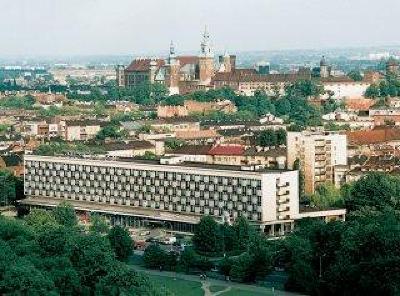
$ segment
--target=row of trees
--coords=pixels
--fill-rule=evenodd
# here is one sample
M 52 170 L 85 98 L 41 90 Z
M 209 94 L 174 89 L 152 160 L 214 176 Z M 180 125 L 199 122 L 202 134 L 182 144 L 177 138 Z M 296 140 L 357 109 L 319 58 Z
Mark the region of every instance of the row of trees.
M 287 134 L 285 130 L 283 129 L 279 129 L 277 130 L 267 130 L 263 131 L 256 135 L 256 145 L 261 146 L 267 147 L 274 146 L 286 145 L 286 140 Z
M 391 97 L 395 97 L 400 95 L 400 81 L 398 77 L 396 76 L 391 75 L 387 75 L 383 81 L 382 79 L 379 83 L 370 85 L 367 89 L 365 94 L 367 97 L 374 98 Z
M 132 250 L 132 241 L 127 230 L 117 226 L 110 229 L 103 226 L 100 218 L 88 232 L 79 226 L 73 208 L 66 204 L 62 204 L 52 211 L 34 210 L 23 220 L 12 220 L 0 216 L 0 293 L 18 295 L 149 295 L 166 295 L 163 291 L 157 290 L 146 277 L 135 272 L 124 262 Z

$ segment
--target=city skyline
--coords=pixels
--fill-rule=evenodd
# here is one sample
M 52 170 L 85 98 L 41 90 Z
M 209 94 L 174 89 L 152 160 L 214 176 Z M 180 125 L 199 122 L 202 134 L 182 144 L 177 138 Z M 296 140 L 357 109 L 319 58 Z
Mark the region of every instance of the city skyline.
M 206 1 L 192 1 L 191 6 L 186 6 L 179 0 L 164 2 L 152 0 L 144 2 L 120 0 L 117 5 L 112 1 L 98 0 L 86 1 L 82 3 L 75 0 L 69 1 L 53 1 L 45 0 L 38 3 L 31 3 L 25 0 L 18 0 L 3 4 L 4 8 L 0 14 L 0 37 L 7 46 L 0 47 L 0 55 L 68 55 L 157 53 L 167 51 L 170 40 L 174 40 L 178 52 L 194 51 L 198 49 L 202 31 L 208 26 L 216 51 L 232 51 L 302 49 L 313 49 L 343 47 L 354 47 L 395 45 L 399 43 L 393 37 L 400 22 L 394 15 L 400 7 L 400 3 L 393 0 L 384 0 L 377 3 L 365 3 L 361 0 L 351 1 L 341 0 L 329 3 L 313 0 L 302 3 L 292 0 L 279 1 L 273 0 L 265 1 L 251 0 L 246 2 L 221 0 L 217 3 Z

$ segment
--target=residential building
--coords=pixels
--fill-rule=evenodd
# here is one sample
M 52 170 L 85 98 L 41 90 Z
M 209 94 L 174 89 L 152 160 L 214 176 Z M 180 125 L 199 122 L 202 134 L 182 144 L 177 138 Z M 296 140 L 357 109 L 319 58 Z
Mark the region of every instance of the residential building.
M 303 132 L 287 132 L 287 163 L 289 169 L 293 169 L 296 160 L 300 161 L 300 166 L 301 170 L 304 175 L 305 185 L 305 191 L 308 195 L 314 193 L 316 187 L 327 182 L 334 183 L 334 174 L 335 166 L 342 165 L 347 165 L 347 136 L 336 133 L 322 132 L 313 132 L 305 131 Z
M 89 140 L 94 138 L 101 129 L 102 127 L 106 125 L 106 122 L 97 120 L 66 120 L 64 121 L 60 121 L 60 133 L 63 138 L 67 141 L 84 141 Z

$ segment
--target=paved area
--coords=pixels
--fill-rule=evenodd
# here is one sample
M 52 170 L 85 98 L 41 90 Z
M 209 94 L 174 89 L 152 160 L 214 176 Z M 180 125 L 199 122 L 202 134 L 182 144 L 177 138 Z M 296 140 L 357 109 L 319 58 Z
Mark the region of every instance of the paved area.
M 192 281 L 200 282 L 204 291 L 205 291 L 205 296 L 216 296 L 222 293 L 221 291 L 213 293 L 209 290 L 209 286 L 222 286 L 227 288 L 223 292 L 227 292 L 232 288 L 237 288 L 246 291 L 250 292 L 265 293 L 267 296 L 272 294 L 278 296 L 300 296 L 301 294 L 294 293 L 278 290 L 275 289 L 273 293 L 272 288 L 268 288 L 255 285 L 250 285 L 233 282 L 219 280 L 213 279 L 201 280 L 199 276 L 194 275 L 190 275 L 172 272 L 164 271 L 151 270 L 138 266 L 132 266 L 135 270 L 143 272 L 152 275 L 168 277 Z

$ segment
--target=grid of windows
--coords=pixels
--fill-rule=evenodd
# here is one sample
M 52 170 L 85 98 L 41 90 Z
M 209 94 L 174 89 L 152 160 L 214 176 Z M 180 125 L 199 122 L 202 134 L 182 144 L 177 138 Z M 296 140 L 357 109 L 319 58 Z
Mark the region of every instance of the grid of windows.
M 27 195 L 32 196 L 59 198 L 132 206 L 182 213 L 209 214 L 215 216 L 227 216 L 235 218 L 239 215 L 244 216 L 253 221 L 262 221 L 262 199 L 261 180 L 253 178 L 209 175 L 197 173 L 187 173 L 119 167 L 110 167 L 80 164 L 76 164 L 29 160 L 25 162 L 25 191 Z

